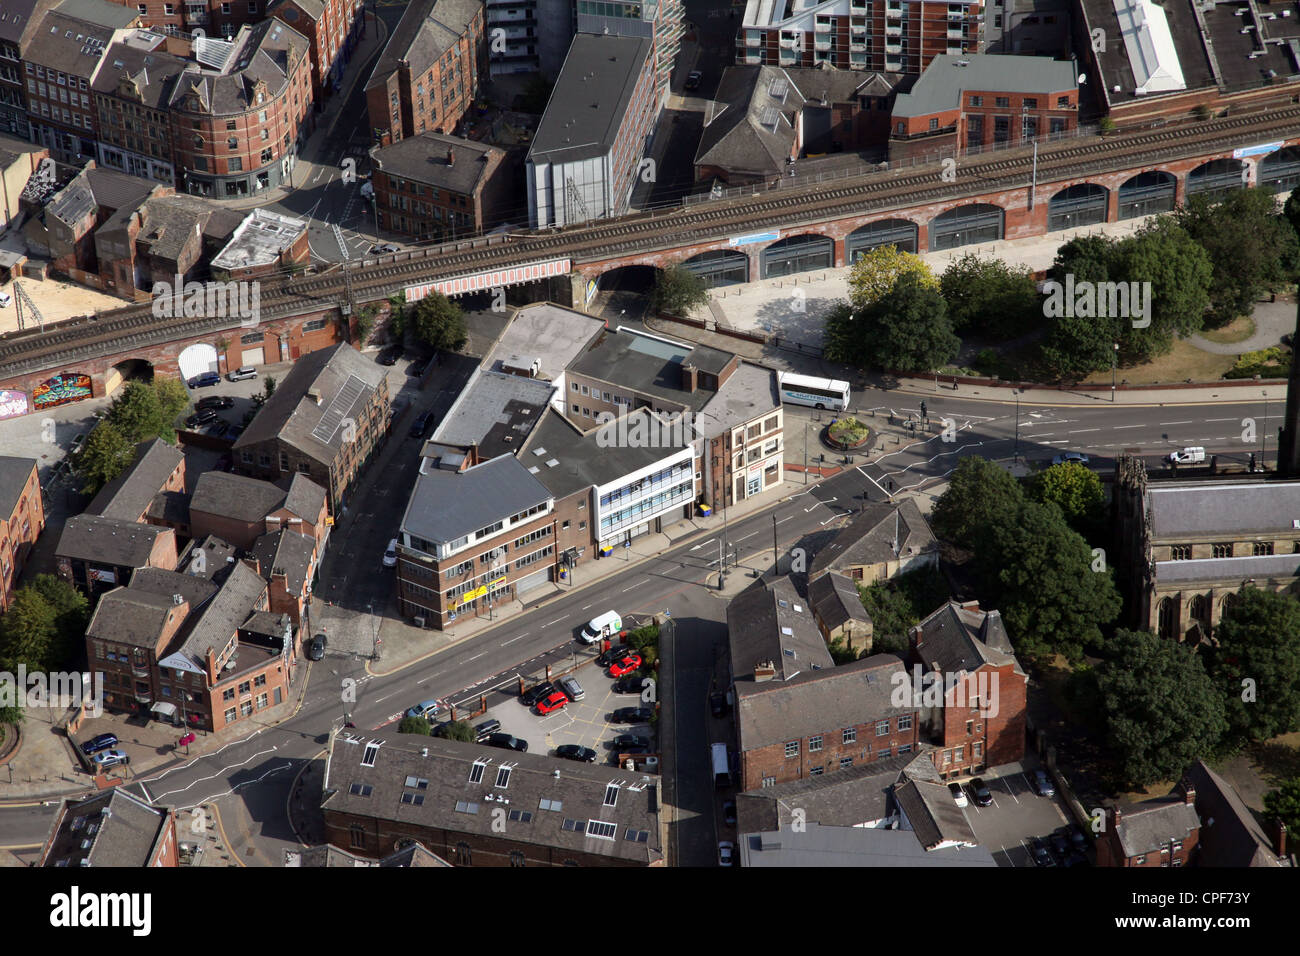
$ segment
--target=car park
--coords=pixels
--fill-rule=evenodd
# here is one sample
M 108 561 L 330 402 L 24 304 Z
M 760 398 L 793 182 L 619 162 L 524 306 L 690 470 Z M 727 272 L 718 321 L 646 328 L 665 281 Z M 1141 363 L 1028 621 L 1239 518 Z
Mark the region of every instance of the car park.
M 622 677 L 627 675 L 638 669 L 642 666 L 642 657 L 638 654 L 627 654 L 614 663 L 610 665 L 609 672 L 611 677 Z
M 324 658 L 327 645 L 327 636 L 323 633 L 315 635 L 308 647 L 307 654 L 308 659 L 312 661 L 319 661 Z
M 560 688 L 571 701 L 576 702 L 582 700 L 585 696 L 585 692 L 578 681 L 571 675 L 567 675 L 560 678 L 557 683 Z
M 624 753 L 644 753 L 649 752 L 650 742 L 648 737 L 631 734 L 620 734 L 611 741 L 611 749 Z
M 718 845 L 718 853 L 719 865 L 723 867 L 729 867 L 733 866 L 734 844 L 732 841 L 720 841 Z
M 653 709 L 648 707 L 623 707 L 616 710 L 611 714 L 610 723 L 643 723 L 649 721 L 654 713 Z
M 560 758 L 589 763 L 594 762 L 597 756 L 596 751 L 589 748 L 573 744 L 567 744 L 556 747 L 555 756 Z
M 425 358 L 419 360 L 407 368 L 407 375 L 418 378 L 423 376 L 429 365 L 429 359 Z
M 647 684 L 648 678 L 636 676 L 619 678 L 612 686 L 612 692 L 616 694 L 640 694 Z
M 113 766 L 129 764 L 129 758 L 122 750 L 112 749 L 96 754 L 92 759 L 97 768 L 102 769 L 106 769 Z
M 538 702 L 555 691 L 557 687 L 551 682 L 547 681 L 527 689 L 521 694 L 519 699 L 522 704 L 528 707 L 532 707 Z
M 474 728 L 477 740 L 481 742 L 485 740 L 494 733 L 500 732 L 501 724 L 499 720 L 494 719 L 490 719 L 477 724 Z
M 1052 461 L 1053 465 L 1069 464 L 1071 463 L 1085 465 L 1089 464 L 1089 456 L 1081 453 L 1069 452 L 1062 452 L 1054 457 Z
M 1055 789 L 1049 777 L 1045 771 L 1041 769 L 1036 769 L 1033 775 L 1033 782 L 1035 791 L 1039 796 L 1050 797 L 1055 796 Z
M 1063 862 L 1071 849 L 1069 839 L 1065 828 L 1060 828 L 1052 833 L 1049 839 L 1050 845 L 1052 852 L 1057 858 Z
M 108 733 L 98 735 L 83 743 L 82 748 L 83 753 L 87 756 L 92 756 L 104 750 L 117 747 L 119 741 L 116 735 Z
M 952 781 L 948 786 L 953 797 L 957 807 L 964 808 L 968 806 L 968 800 L 960 784 Z
M 224 396 L 211 396 L 199 400 L 195 405 L 196 411 L 211 410 L 221 410 L 233 407 L 234 402 L 232 398 Z
M 1070 867 L 1089 864 L 1087 858 L 1081 851 L 1072 849 L 1067 853 L 1061 866 Z
M 252 366 L 241 366 L 228 374 L 228 377 L 231 382 L 235 382 L 257 378 L 258 374 L 257 369 Z
M 569 703 L 569 698 L 561 691 L 556 690 L 537 702 L 536 707 L 539 714 L 547 715 L 563 708 Z
M 628 654 L 628 650 L 625 646 L 615 645 L 606 650 L 602 651 L 595 659 L 596 663 L 602 667 L 607 667 Z
M 505 733 L 493 733 L 483 742 L 489 746 L 504 749 L 509 749 L 518 752 L 525 752 L 529 749 L 527 742 L 521 739 Z
M 382 559 L 382 563 L 385 568 L 391 568 L 396 566 L 397 562 L 397 546 L 398 542 L 395 537 L 388 544 Z
M 1087 838 L 1083 830 L 1076 824 L 1070 824 L 1062 828 L 1071 844 L 1074 849 L 1081 852 L 1086 851 L 1088 844 Z
M 1056 862 L 1049 850 L 1046 842 L 1041 838 L 1034 838 L 1031 843 L 1030 848 L 1030 854 L 1036 866 L 1043 867 L 1052 867 L 1056 865 Z
M 967 791 L 978 807 L 985 807 L 990 806 L 993 802 L 993 797 L 990 790 L 981 778 L 976 778 L 967 784 Z
M 189 388 L 197 388 L 213 386 L 219 384 L 221 380 L 219 375 L 215 372 L 205 372 L 192 377 L 186 381 Z
M 438 700 L 434 699 L 430 699 L 421 702 L 413 706 L 406 711 L 405 716 L 410 717 L 430 719 L 441 711 L 442 707 Z
M 196 428 L 205 426 L 218 420 L 215 412 L 211 410 L 202 410 L 190 415 L 185 419 L 185 423 L 188 428 Z

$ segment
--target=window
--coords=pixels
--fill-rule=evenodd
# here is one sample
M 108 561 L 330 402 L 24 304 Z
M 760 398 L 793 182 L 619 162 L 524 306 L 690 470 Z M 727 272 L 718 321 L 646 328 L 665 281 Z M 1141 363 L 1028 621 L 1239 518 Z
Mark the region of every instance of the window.
M 1255 542 L 1253 548 L 1254 556 L 1266 556 L 1273 555 L 1274 551 L 1274 547 L 1272 542 Z
M 1191 560 L 1192 547 L 1189 543 L 1182 545 L 1175 545 L 1171 546 L 1171 560 Z
M 511 810 L 508 815 L 508 819 L 511 821 L 527 823 L 531 822 L 533 815 L 530 811 L 515 810 Z
M 1212 545 L 1212 558 L 1228 558 L 1232 557 L 1233 549 L 1233 544 L 1225 544 L 1221 543 Z
M 357 783 L 352 783 L 350 787 L 350 794 L 359 796 L 368 797 L 373 793 L 373 786 Z
M 560 812 L 562 809 L 562 801 L 543 798 L 539 802 L 539 809 L 555 812 Z
M 770 787 L 775 785 L 776 781 L 774 776 L 766 776 L 762 778 L 761 785 L 763 787 Z
M 1022 107 L 1031 110 L 1038 108 L 1037 99 L 1033 97 L 1025 97 L 1022 101 Z
M 982 96 L 976 95 L 970 96 L 970 101 L 969 105 L 972 107 L 982 107 Z
M 1147 861 L 1147 857 L 1145 855 L 1141 855 L 1135 858 L 1135 865 L 1140 866 L 1145 865 Z
M 800 745 L 798 741 L 788 742 L 785 745 L 785 757 L 790 758 L 796 757 L 799 755 Z
M 912 726 L 913 719 L 912 715 L 903 715 L 898 718 L 897 723 L 897 728 L 899 732 L 910 730 Z
M 479 807 L 477 803 L 465 801 L 457 801 L 455 808 L 455 812 L 464 813 L 472 815 L 477 815 Z
M 236 709 L 232 707 L 224 711 L 224 719 L 226 723 L 230 723 L 236 721 Z
M 995 106 L 998 108 L 1009 108 L 1010 103 L 1009 101 L 1009 97 L 1004 97 L 1000 96 L 995 98 Z
M 464 866 L 468 866 L 472 864 L 472 852 L 469 845 L 463 841 L 456 844 L 456 851 L 457 865 Z
M 882 720 L 878 720 L 875 724 L 875 732 L 876 736 L 884 736 L 889 734 L 890 730 L 890 719 L 884 719 Z
M 323 330 L 326 326 L 326 319 L 321 319 L 308 321 L 303 324 L 302 331 L 306 333 Z
M 511 773 L 511 768 L 506 766 L 498 767 L 498 771 L 495 783 L 495 787 L 502 788 L 508 787 Z
M 361 765 L 367 767 L 374 767 L 380 745 L 376 743 L 368 743 L 365 747 L 362 760 Z
M 511 851 L 509 857 L 511 867 L 524 867 L 525 863 L 525 858 L 523 853 L 519 851 Z
M 365 837 L 365 833 L 363 827 L 359 825 L 352 825 L 350 829 L 350 843 L 353 848 L 363 848 L 366 842 Z
M 1070 108 L 1070 100 L 1069 96 L 1060 96 L 1057 100 L 1057 109 L 1065 109 Z
M 842 745 L 848 745 L 856 742 L 856 728 L 848 728 L 843 730 L 842 735 Z
M 886 759 L 890 757 L 892 752 L 890 748 L 884 748 L 879 751 L 876 758 L 881 760 Z
M 935 118 L 931 118 L 929 121 L 929 130 L 934 131 L 938 129 L 938 120 Z
M 617 828 L 616 824 L 595 820 L 589 820 L 587 823 L 586 832 L 588 836 L 594 837 L 607 840 L 615 840 L 616 836 Z
M 402 793 L 401 798 L 401 803 L 403 804 L 419 806 L 423 805 L 425 799 L 423 794 Z
M 482 782 L 484 770 L 486 766 L 486 761 L 482 760 L 476 760 L 472 767 L 469 782 L 476 784 Z
M 823 736 L 820 735 L 809 738 L 808 748 L 809 752 L 815 752 L 823 750 Z
M 853 766 L 853 758 L 851 757 L 840 758 L 839 769 L 847 769 Z
M 230 157 L 228 163 L 228 172 L 243 171 L 242 161 L 242 157 Z
M 822 775 L 824 772 L 824 766 L 817 766 L 810 768 L 809 772 L 810 776 L 813 775 Z
M 619 785 L 615 784 L 608 784 L 606 790 L 603 805 L 609 807 L 616 807 L 619 790 Z

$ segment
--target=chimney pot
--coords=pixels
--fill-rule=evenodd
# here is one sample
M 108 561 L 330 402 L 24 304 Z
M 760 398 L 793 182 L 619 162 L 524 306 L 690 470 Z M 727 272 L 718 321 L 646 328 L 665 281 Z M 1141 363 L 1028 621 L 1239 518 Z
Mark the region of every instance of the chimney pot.
M 449 167 L 454 166 L 454 149 L 449 147 L 447 150 L 447 163 Z

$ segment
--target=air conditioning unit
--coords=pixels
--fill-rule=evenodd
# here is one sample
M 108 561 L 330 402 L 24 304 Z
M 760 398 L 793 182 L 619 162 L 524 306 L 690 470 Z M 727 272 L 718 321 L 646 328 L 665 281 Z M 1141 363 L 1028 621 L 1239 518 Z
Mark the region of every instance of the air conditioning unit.
M 413 622 L 414 626 L 421 628 L 425 627 L 425 617 L 414 617 Z

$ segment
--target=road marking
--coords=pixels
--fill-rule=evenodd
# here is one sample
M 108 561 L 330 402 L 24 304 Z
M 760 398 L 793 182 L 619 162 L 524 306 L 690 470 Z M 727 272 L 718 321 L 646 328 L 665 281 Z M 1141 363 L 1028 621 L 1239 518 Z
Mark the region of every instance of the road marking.
M 746 540 L 750 537 L 753 537 L 760 532 L 753 532 L 753 533 L 737 539 L 737 541 L 741 541 Z
M 484 656 L 486 652 L 480 652 L 480 653 L 469 658 L 464 663 L 468 663 L 478 659 Z
M 580 609 L 584 611 L 589 609 L 594 605 L 587 605 Z
M 1090 429 L 1071 430 L 1066 433 L 1068 434 L 1075 434 L 1080 433 L 1100 431 L 1100 428 L 1088 428 Z
M 647 579 L 632 585 L 627 588 L 623 588 L 621 593 L 625 593 L 633 589 L 646 583 L 649 583 L 649 579 Z
M 841 516 L 837 515 L 833 515 L 825 521 L 821 522 L 820 526 L 824 527 L 824 526 L 832 521 L 836 520 L 836 519 Z
M 1158 423 L 1163 426 L 1168 425 L 1172 425 L 1191 424 L 1196 423 L 1192 420 L 1185 421 L 1165 422 Z
M 1139 425 L 1116 426 L 1112 426 L 1114 430 L 1130 429 L 1135 428 L 1146 427 L 1143 425 L 1137 424 Z
M 500 646 L 504 647 L 527 636 L 528 635 L 524 634 L 504 642 Z
M 540 628 L 544 628 L 553 624 L 562 622 L 567 619 L 562 618 L 560 619 L 556 619 L 552 621 L 542 625 L 540 625 Z
M 778 525 L 795 517 L 792 515 L 785 518 L 780 519 L 776 522 Z
M 377 698 L 374 702 L 376 703 L 380 703 L 384 700 L 388 699 L 395 694 L 390 694 L 382 697 Z
M 1046 437 L 1051 435 L 1055 433 L 1039 433 L 1023 436 L 1028 439 L 1033 438 Z

